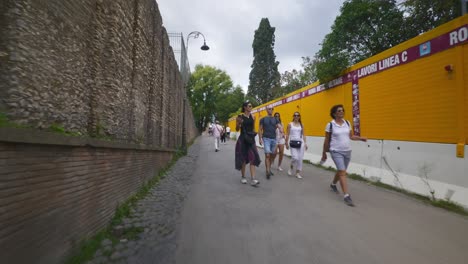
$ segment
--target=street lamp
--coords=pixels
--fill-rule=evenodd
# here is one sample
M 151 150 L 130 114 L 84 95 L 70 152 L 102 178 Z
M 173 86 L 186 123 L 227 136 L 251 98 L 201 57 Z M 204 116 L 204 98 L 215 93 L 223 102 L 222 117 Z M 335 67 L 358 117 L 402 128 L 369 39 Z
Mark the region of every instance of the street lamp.
M 187 35 L 187 39 L 185 51 L 182 55 L 183 56 L 187 59 L 188 50 L 189 42 L 190 37 L 194 38 L 198 38 L 201 35 L 203 37 L 204 41 L 203 45 L 201 46 L 201 50 L 205 51 L 209 50 L 209 46 L 206 45 L 206 41 L 205 37 L 201 32 L 197 31 L 192 31 Z M 183 121 L 182 128 L 182 146 L 186 151 L 187 147 L 187 143 L 186 141 L 187 133 L 186 129 L 187 130 L 185 122 L 186 122 L 185 114 L 186 110 L 186 108 L 185 110 L 187 98 L 185 93 L 183 100 L 183 110 L 182 123 Z M 204 109 L 205 107 L 205 98 L 204 100 Z
M 201 50 L 207 51 L 208 49 L 209 51 L 209 46 L 206 45 L 206 41 L 205 37 L 201 32 L 197 31 L 192 31 L 194 32 L 189 33 L 187 37 L 187 51 L 188 49 L 188 45 L 189 39 L 190 37 L 194 38 L 198 38 L 201 35 L 203 37 L 204 41 L 203 45 L 201 46 Z

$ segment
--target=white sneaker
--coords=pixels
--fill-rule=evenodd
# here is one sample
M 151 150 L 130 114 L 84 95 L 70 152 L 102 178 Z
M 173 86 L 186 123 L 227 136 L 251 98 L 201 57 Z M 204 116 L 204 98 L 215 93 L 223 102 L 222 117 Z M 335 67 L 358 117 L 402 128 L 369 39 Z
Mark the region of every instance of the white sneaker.
M 260 182 L 257 180 L 255 179 L 251 181 L 251 185 L 255 187 L 258 185 L 259 185 Z
M 291 169 L 290 170 L 289 168 L 287 173 L 290 177 L 292 174 L 292 173 Z
M 298 179 L 302 179 L 303 178 L 300 174 L 296 174 L 296 176 Z
M 278 167 L 279 172 L 280 171 L 282 171 L 284 170 L 280 167 Z
M 242 177 L 241 182 L 243 184 L 247 184 L 247 179 L 244 177 Z

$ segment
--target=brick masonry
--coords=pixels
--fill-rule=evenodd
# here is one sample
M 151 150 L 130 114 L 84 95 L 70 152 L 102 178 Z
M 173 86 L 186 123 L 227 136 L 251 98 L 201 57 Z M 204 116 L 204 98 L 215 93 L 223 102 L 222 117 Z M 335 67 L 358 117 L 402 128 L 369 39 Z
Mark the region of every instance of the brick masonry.
M 0 219 L 0 257 L 8 263 L 56 263 L 74 248 L 76 248 L 81 239 L 92 234 L 107 225 L 117 206 L 136 191 L 144 183 L 159 172 L 172 158 L 173 151 L 154 151 L 96 147 L 14 143 L 0 142 Z
M 32 132 L 17 130 L 0 130 L 0 260 L 9 263 L 60 263 L 78 244 L 81 240 L 107 225 L 117 205 L 136 192 L 140 186 L 166 166 L 183 142 L 193 139 L 197 134 L 191 108 L 185 97 L 185 90 L 156 1 L 149 0 L 52 0 L 46 1 L 6 0 L 0 2 L 0 114 L 6 115 L 10 121 L 33 129 Z M 81 133 L 85 138 L 65 138 L 61 135 L 45 134 L 40 131 L 54 125 L 69 131 Z M 112 138 L 112 142 L 98 141 L 96 135 Z

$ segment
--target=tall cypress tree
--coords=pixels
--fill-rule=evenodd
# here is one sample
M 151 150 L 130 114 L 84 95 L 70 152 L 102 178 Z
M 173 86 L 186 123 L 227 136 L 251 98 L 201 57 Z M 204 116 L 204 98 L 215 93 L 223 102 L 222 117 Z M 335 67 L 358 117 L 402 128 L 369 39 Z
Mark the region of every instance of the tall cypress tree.
M 249 77 L 248 95 L 253 97 L 261 104 L 273 99 L 272 91 L 280 86 L 280 75 L 278 71 L 278 66 L 279 62 L 276 61 L 276 56 L 273 49 L 275 40 L 275 28 L 270 26 L 268 18 L 262 18 L 259 27 L 255 32 L 253 44 L 252 44 L 254 59 L 251 67 L 251 71 Z

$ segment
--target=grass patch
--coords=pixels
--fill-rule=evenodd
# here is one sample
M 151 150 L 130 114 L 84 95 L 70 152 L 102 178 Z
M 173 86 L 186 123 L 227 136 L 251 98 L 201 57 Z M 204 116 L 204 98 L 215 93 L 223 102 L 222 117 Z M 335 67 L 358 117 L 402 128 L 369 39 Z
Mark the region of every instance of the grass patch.
M 173 158 L 166 167 L 160 170 L 159 173 L 152 178 L 137 191 L 137 193 L 130 197 L 116 208 L 115 213 L 108 226 L 100 231 L 92 237 L 84 240 L 80 243 L 79 249 L 77 254 L 70 257 L 64 262 L 67 264 L 82 264 L 92 259 L 96 252 L 96 251 L 100 249 L 104 240 L 108 239 L 114 243 L 112 244 L 117 244 L 119 240 L 124 238 L 130 240 L 135 240 L 140 233 L 144 231 L 144 227 L 132 227 L 123 229 L 121 234 L 116 234 L 115 229 L 117 226 L 121 225 L 124 218 L 131 218 L 131 209 L 134 208 L 138 201 L 142 199 L 158 184 L 160 180 L 165 178 L 169 169 L 173 166 L 178 159 L 186 155 L 186 150 L 179 148 L 175 153 Z M 106 252 L 109 256 L 112 253 L 103 251 L 103 254 L 107 256 Z
M 91 260 L 95 253 L 100 247 L 103 240 L 109 237 L 110 235 L 108 228 L 107 228 L 103 230 L 102 230 L 95 235 L 92 239 L 87 240 L 80 243 L 80 254 L 72 257 L 68 259 L 65 263 L 74 263 L 72 264 L 84 263 L 89 260 Z
M 30 126 L 23 125 L 17 124 L 9 120 L 9 119 L 6 113 L 2 112 L 0 112 L 0 127 L 4 127 L 19 128 L 29 128 Z
M 79 132 L 74 132 L 68 131 L 62 126 L 58 124 L 54 123 L 47 129 L 47 131 L 56 133 L 64 135 L 73 136 L 80 136 L 83 135 Z
M 462 206 L 448 200 L 432 199 L 428 196 L 426 196 L 405 190 L 392 185 L 386 184 L 379 181 L 372 181 L 358 174 L 352 173 L 348 174 L 348 178 L 358 181 L 362 182 L 382 188 L 404 194 L 411 197 L 436 207 L 442 208 L 447 210 L 464 216 L 468 216 L 468 211 Z M 336 172 L 336 169 L 330 166 L 326 167 L 321 165 L 317 163 L 308 163 L 325 170 L 332 171 Z
M 10 120 L 9 119 L 6 113 L 2 112 L 0 112 L 0 127 L 17 128 L 33 128 L 33 126 L 29 125 L 24 125 L 18 124 Z M 64 127 L 58 124 L 54 123 L 48 127 L 45 131 L 52 132 L 65 135 L 72 136 L 82 136 L 81 132 L 76 132 L 66 131 Z
M 8 122 L 8 119 L 5 113 L 0 112 L 0 126 L 2 126 Z

